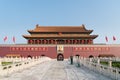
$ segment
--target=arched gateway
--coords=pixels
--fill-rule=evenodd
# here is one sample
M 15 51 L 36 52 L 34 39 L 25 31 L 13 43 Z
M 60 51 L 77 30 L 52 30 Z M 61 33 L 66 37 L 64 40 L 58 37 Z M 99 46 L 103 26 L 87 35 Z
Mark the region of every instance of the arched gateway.
M 28 55 L 27 58 L 31 58 L 32 60 L 32 56 L 30 55 Z
M 57 61 L 63 61 L 64 59 L 64 55 L 60 53 L 57 55 Z

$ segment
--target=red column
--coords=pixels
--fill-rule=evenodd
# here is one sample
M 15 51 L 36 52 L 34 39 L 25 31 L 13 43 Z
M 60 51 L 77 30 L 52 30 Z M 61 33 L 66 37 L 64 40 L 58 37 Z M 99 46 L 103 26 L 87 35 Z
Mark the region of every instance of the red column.
M 55 44 L 57 44 L 57 40 L 55 40 Z
M 90 39 L 87 41 L 89 45 L 90 43 L 91 45 L 91 40 Z
M 84 41 L 84 44 L 86 44 L 86 38 Z
M 72 40 L 70 40 L 70 44 L 72 44 Z
M 36 40 L 34 40 L 34 44 L 36 44 Z
M 34 40 L 34 44 L 36 44 L 36 40 Z
M 34 40 L 31 40 L 31 44 L 34 44 Z
M 46 40 L 44 39 L 43 43 L 46 44 Z
M 30 43 L 28 44 L 32 44 L 32 40 L 30 38 Z
M 30 44 L 33 44 L 33 40 L 30 40 Z
M 73 40 L 73 44 L 75 44 L 75 40 Z
M 30 44 L 30 40 L 29 39 L 27 43 Z
M 86 44 L 88 44 L 88 39 L 86 39 Z
M 76 40 L 73 40 L 73 44 L 76 44 Z
M 67 40 L 65 40 L 65 44 L 67 44 Z
M 44 44 L 44 40 L 42 40 L 42 44 Z
M 47 41 L 47 44 L 49 44 L 49 38 Z
M 46 38 L 46 44 L 48 44 L 48 40 Z
M 49 44 L 51 44 L 51 40 L 49 40 Z
M 37 40 L 37 44 L 39 44 L 39 40 Z
M 70 44 L 70 40 L 68 40 L 68 44 Z
M 91 38 L 90 43 L 91 44 L 93 44 L 93 40 Z
M 66 40 L 64 40 L 64 44 L 66 44 Z
M 54 38 L 53 43 L 53 44 L 57 44 L 54 42 L 56 42 Z
M 77 44 L 79 44 L 79 40 L 77 40 Z
M 37 40 L 35 40 L 35 44 L 37 44 Z
M 84 44 L 86 44 L 86 40 L 84 40 Z
M 32 42 L 31 38 L 29 44 L 32 44 L 33 40 Z
M 51 38 L 49 41 L 50 44 L 53 44 L 51 42 Z
M 51 44 L 53 44 L 53 40 L 51 38 Z
M 74 44 L 74 40 L 72 40 L 72 44 Z
M 71 44 L 73 44 L 73 40 L 71 40 Z
M 75 40 L 75 44 L 77 44 L 77 40 Z
M 43 41 L 39 40 L 39 44 L 41 44 L 41 42 Z
M 79 40 L 80 44 L 82 44 L 82 40 Z
M 89 38 L 88 43 L 89 44 L 91 44 L 91 40 Z
M 82 44 L 84 44 L 84 40 L 82 40 Z

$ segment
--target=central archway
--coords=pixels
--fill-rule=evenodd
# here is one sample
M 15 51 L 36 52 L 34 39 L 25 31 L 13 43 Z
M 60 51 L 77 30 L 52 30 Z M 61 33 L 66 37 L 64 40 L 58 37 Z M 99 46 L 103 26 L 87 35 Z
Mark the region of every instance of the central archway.
M 63 54 L 59 53 L 57 56 L 57 61 L 63 61 L 64 59 L 64 58 Z
M 31 58 L 32 60 L 32 56 L 30 55 L 28 55 L 27 58 Z

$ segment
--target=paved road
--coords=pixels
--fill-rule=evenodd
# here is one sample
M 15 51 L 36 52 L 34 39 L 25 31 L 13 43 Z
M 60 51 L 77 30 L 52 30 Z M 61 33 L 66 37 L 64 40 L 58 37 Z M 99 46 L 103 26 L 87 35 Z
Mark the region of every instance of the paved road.
M 92 71 L 88 70 L 85 68 L 81 67 L 79 68 L 74 65 L 70 65 L 68 62 L 69 61 L 62 61 L 50 60 L 52 61 L 45 62 L 38 65 L 32 67 L 26 70 L 19 72 L 14 73 L 8 76 L 9 77 L 4 77 L 0 78 L 0 80 L 112 80 L 102 75 L 96 73 Z

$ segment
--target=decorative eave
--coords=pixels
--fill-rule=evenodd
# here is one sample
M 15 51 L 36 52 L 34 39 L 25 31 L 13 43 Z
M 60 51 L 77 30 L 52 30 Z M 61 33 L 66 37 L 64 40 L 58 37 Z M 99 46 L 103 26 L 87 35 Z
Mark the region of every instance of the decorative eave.
M 93 30 L 89 30 L 89 31 L 80 32 L 72 31 L 54 31 L 53 33 L 56 33 L 54 32 L 59 33 L 59 32 L 66 33 L 84 33 L 89 34 L 93 32 Z M 51 33 L 53 32 L 51 31 L 43 31 L 39 32 L 41 31 L 28 30 L 28 31 L 30 34 L 41 33 Z
M 59 35 L 53 35 L 55 36 L 49 35 L 31 35 L 33 36 L 29 35 L 23 35 L 24 38 L 29 39 L 34 39 L 47 38 L 77 38 L 90 39 L 95 39 L 95 38 L 99 36 L 97 35 L 83 35 L 77 36 L 79 35 L 74 36 L 68 35 L 69 36 Z

